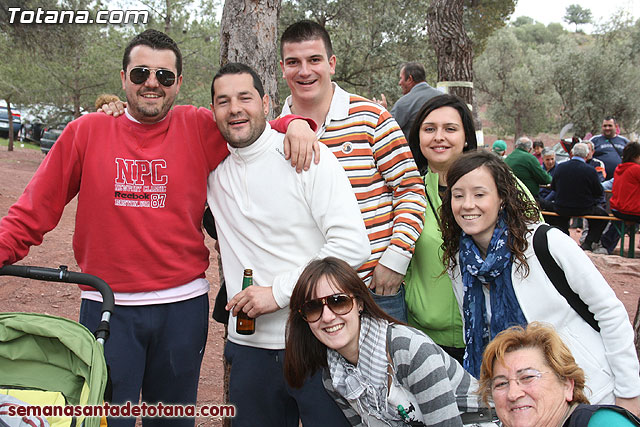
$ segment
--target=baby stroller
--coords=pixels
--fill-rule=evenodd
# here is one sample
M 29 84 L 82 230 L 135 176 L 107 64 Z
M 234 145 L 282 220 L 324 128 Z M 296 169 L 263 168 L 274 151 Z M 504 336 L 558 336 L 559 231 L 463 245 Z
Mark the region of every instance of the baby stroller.
M 101 417 L 86 417 L 87 413 L 65 414 L 49 417 L 54 407 L 78 410 L 79 406 L 72 409 L 69 405 L 103 405 L 108 379 L 107 369 L 104 358 L 103 345 L 109 334 L 109 320 L 114 308 L 114 298 L 112 290 L 103 280 L 88 274 L 69 272 L 63 265 L 58 269 L 13 265 L 0 267 L 0 275 L 16 276 L 39 280 L 84 284 L 95 288 L 103 295 L 102 320 L 95 336 L 81 324 L 60 317 L 31 313 L 0 313 L 0 396 L 6 403 L 0 406 L 0 425 L 19 425 L 16 417 L 6 417 L 11 413 L 15 414 L 16 408 L 8 411 L 13 402 L 21 401 L 41 408 L 28 407 L 31 411 L 48 407 L 47 413 L 42 413 L 39 418 L 44 419 L 52 426 L 75 426 L 98 427 L 101 423 Z M 23 425 L 37 425 L 25 417 Z

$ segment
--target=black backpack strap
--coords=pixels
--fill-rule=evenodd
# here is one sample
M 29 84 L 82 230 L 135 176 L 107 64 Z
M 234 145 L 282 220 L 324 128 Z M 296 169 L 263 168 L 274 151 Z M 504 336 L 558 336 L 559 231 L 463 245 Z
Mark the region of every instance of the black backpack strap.
M 569 304 L 595 331 L 600 332 L 600 328 L 592 312 L 590 312 L 587 306 L 575 292 L 570 288 L 563 270 L 558 265 L 549 252 L 547 235 L 547 231 L 553 227 L 547 224 L 541 224 L 537 229 L 533 238 L 533 244 L 535 253 L 546 274 L 549 278 L 558 292 L 566 299 Z
M 627 410 L 621 407 L 613 405 L 597 405 L 579 404 L 562 426 L 565 427 L 574 427 L 587 426 L 592 416 L 600 409 L 608 409 L 616 412 L 628 419 L 633 426 L 640 426 L 640 418 Z

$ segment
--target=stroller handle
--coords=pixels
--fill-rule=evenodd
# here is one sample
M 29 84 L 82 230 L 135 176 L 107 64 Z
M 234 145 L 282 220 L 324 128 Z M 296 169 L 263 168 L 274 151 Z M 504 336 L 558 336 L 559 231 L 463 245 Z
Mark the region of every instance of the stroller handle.
M 114 310 L 114 297 L 113 292 L 109 285 L 103 280 L 90 274 L 74 272 L 68 271 L 66 266 L 61 266 L 57 269 L 41 267 L 18 265 L 6 265 L 0 268 L 0 276 L 14 276 L 46 281 L 72 283 L 86 285 L 94 288 L 99 291 L 103 299 L 101 311 L 103 319 L 107 321 L 107 328 L 110 315 Z M 105 331 L 100 328 L 96 333 L 96 337 L 104 343 L 109 334 L 108 329 Z

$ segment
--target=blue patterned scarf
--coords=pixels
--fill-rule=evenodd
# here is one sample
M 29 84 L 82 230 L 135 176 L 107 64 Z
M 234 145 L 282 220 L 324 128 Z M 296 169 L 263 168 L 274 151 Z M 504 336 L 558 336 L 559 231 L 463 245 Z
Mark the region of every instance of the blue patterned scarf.
M 487 257 L 483 260 L 479 250 L 470 236 L 463 232 L 460 240 L 459 263 L 461 269 L 464 289 L 463 312 L 465 323 L 465 336 L 466 346 L 463 367 L 475 377 L 479 377 L 483 351 L 490 340 L 503 330 L 511 326 L 517 325 L 526 326 L 527 322 L 516 298 L 511 281 L 512 255 L 507 246 L 508 232 L 504 217 L 500 214 L 487 251 Z M 487 316 L 483 288 L 483 284 L 489 284 L 490 294 L 491 320 L 490 329 L 487 323 Z

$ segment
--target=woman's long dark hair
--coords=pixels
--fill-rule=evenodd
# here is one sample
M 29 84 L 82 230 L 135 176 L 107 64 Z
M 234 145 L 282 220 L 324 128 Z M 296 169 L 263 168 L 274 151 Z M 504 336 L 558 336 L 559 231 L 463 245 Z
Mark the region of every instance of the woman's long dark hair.
M 622 155 L 622 163 L 629 162 L 633 162 L 640 154 L 640 143 L 636 142 L 630 142 L 623 148 Z
M 427 101 L 419 111 L 416 116 L 408 138 L 408 142 L 417 166 L 421 175 L 426 175 L 427 171 L 428 163 L 420 148 L 420 129 L 425 118 L 434 110 L 444 107 L 451 107 L 457 110 L 460 116 L 464 131 L 466 144 L 463 149 L 463 153 L 477 148 L 477 142 L 474 123 L 472 114 L 464 101 L 456 95 L 444 94 L 432 98 Z
M 339 291 L 354 296 L 362 305 L 362 314 L 373 318 L 382 319 L 395 323 L 400 323 L 382 311 L 374 301 L 369 290 L 355 270 L 345 262 L 335 257 L 328 257 L 323 259 L 315 260 L 309 263 L 300 276 L 293 291 L 290 301 L 290 310 L 287 325 L 284 371 L 285 379 L 291 387 L 300 388 L 308 377 L 314 374 L 317 370 L 327 366 L 327 347 L 316 338 L 311 331 L 308 324 L 298 311 L 305 302 L 315 298 L 315 290 L 320 279 L 324 277 Z M 356 303 L 351 310 L 357 310 Z
M 505 212 L 509 234 L 507 245 L 514 257 L 519 263 L 518 268 L 522 268 L 525 275 L 530 271 L 525 258 L 524 253 L 528 246 L 526 238 L 528 225 L 539 221 L 539 211 L 535 202 L 529 198 L 520 188 L 511 170 L 502 159 L 489 152 L 481 150 L 464 154 L 451 165 L 447 174 L 447 188 L 440 210 L 440 226 L 443 238 L 443 263 L 451 268 L 457 265 L 456 255 L 459 249 L 460 239 L 462 230 L 455 219 L 451 207 L 451 188 L 458 180 L 468 173 L 478 168 L 483 167 L 487 168 L 494 180 L 502 203 L 501 209 Z

